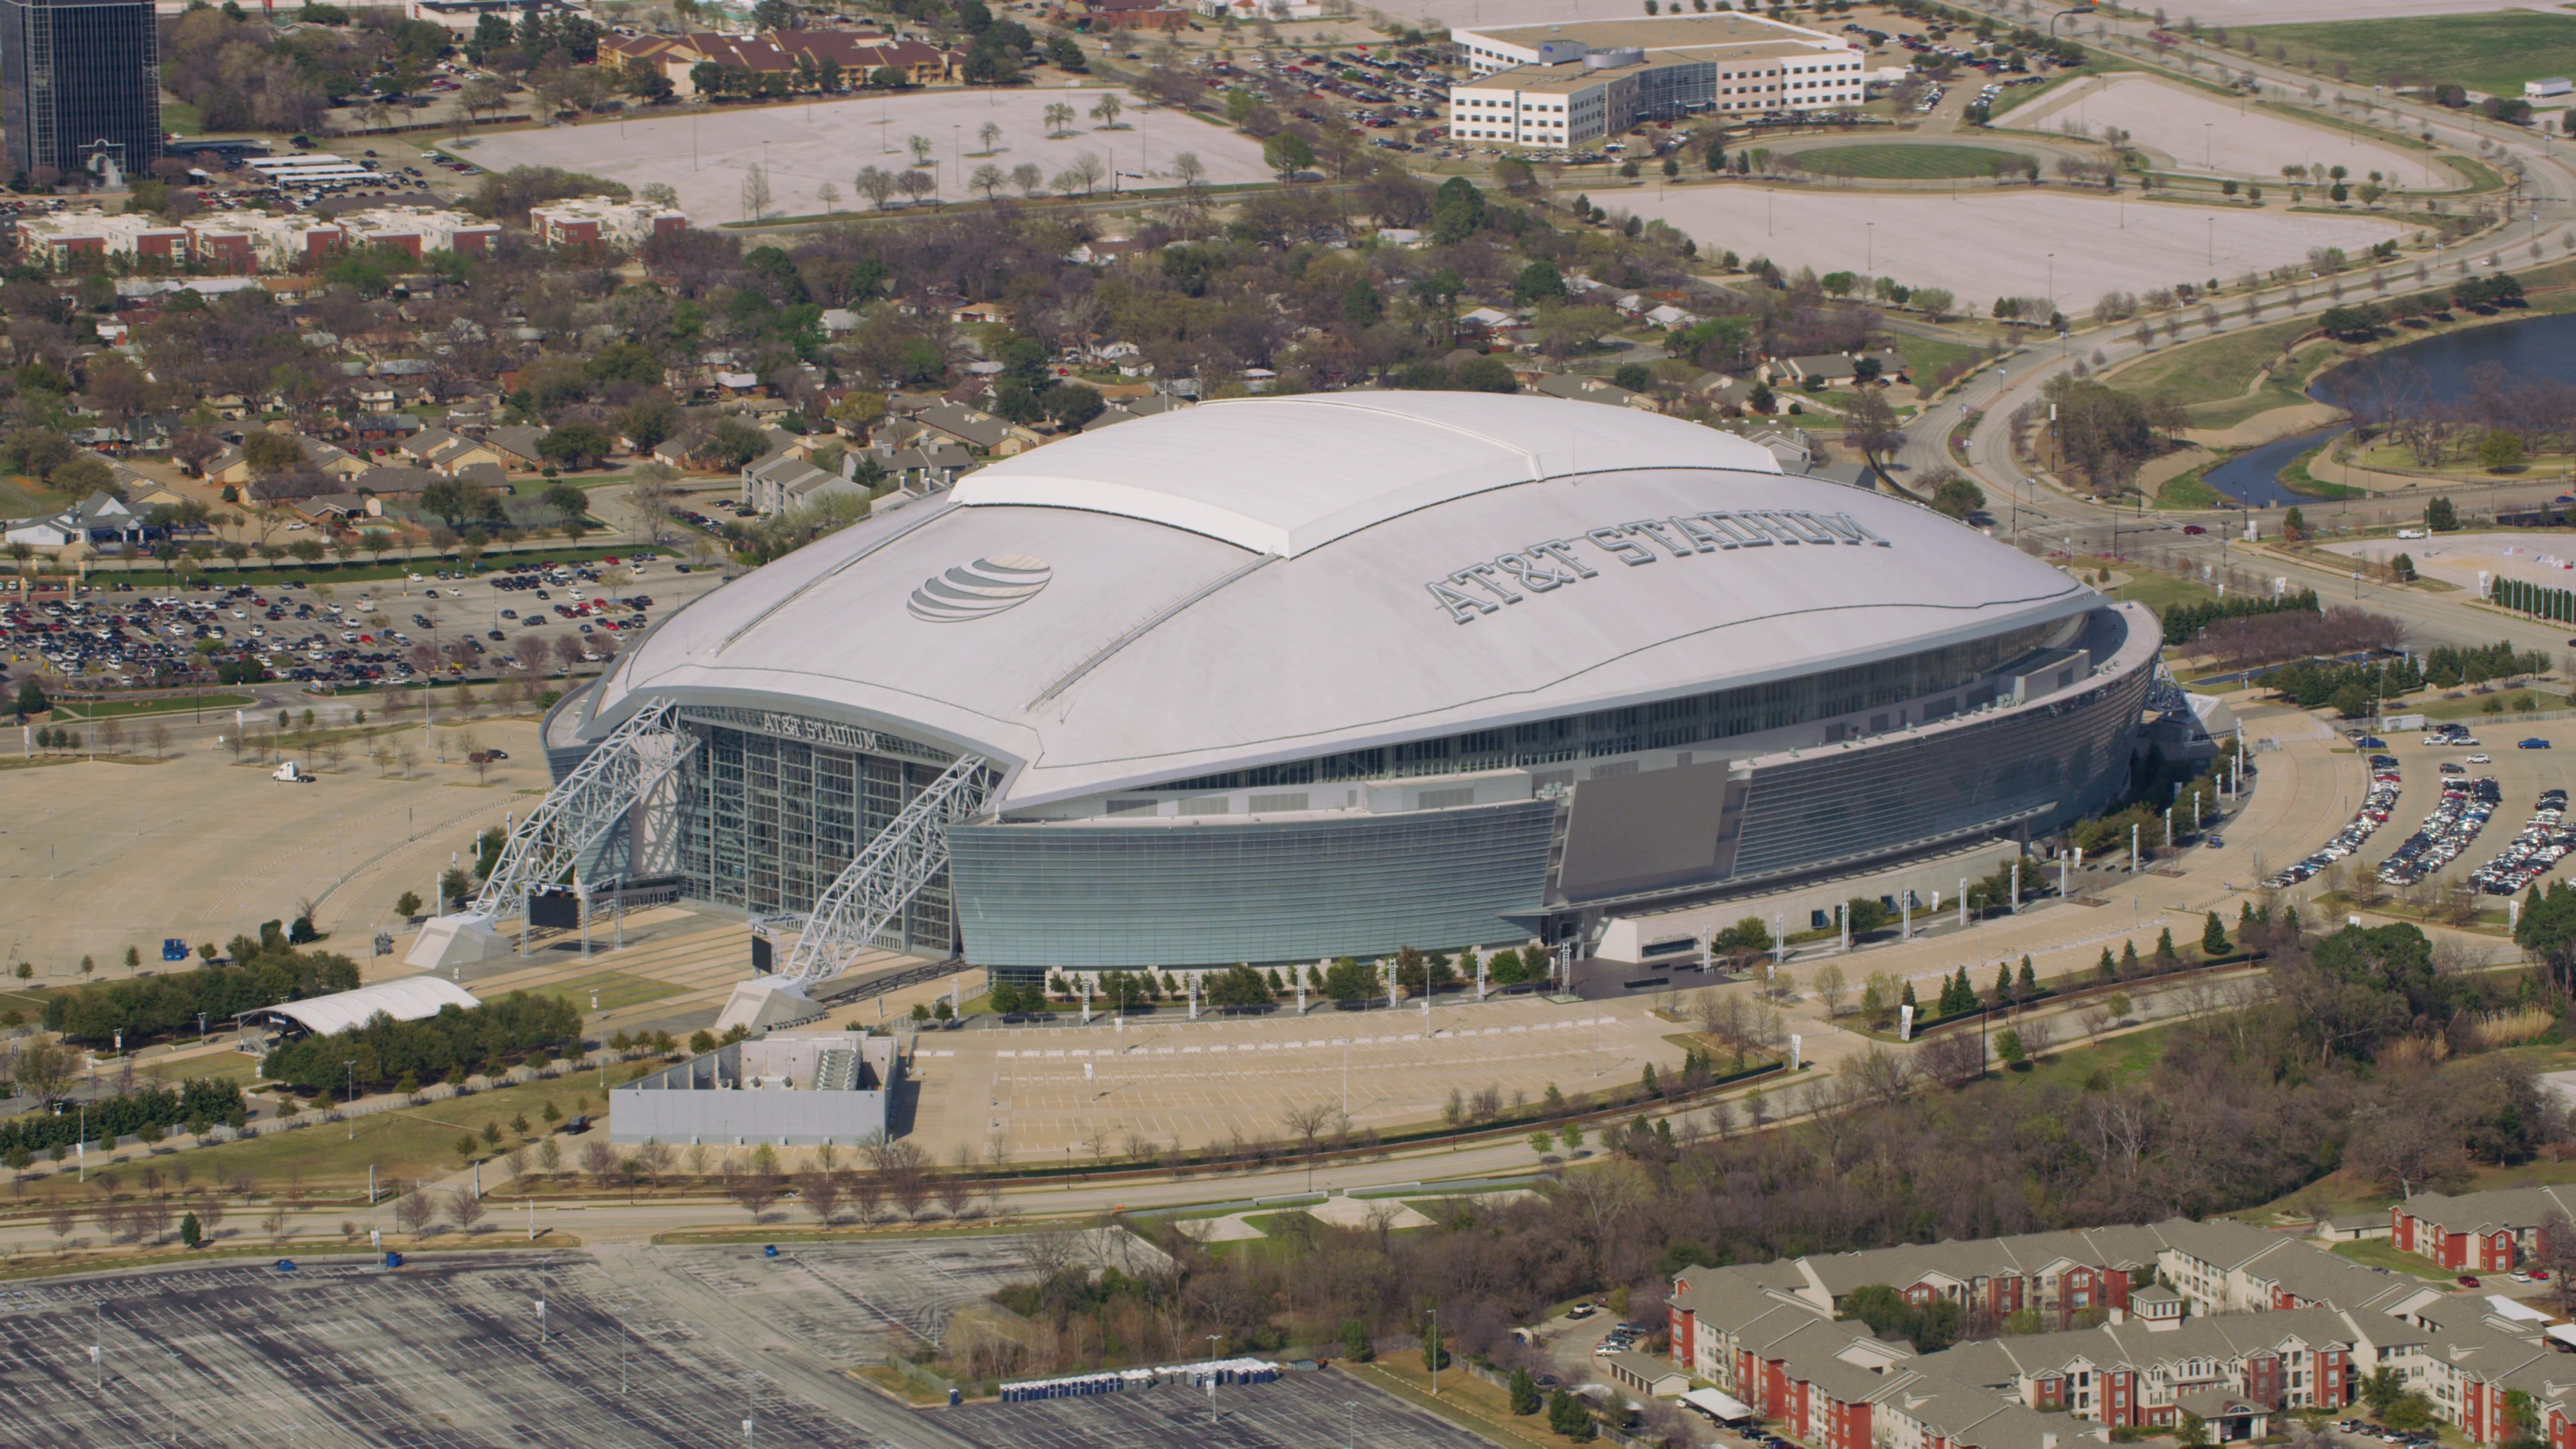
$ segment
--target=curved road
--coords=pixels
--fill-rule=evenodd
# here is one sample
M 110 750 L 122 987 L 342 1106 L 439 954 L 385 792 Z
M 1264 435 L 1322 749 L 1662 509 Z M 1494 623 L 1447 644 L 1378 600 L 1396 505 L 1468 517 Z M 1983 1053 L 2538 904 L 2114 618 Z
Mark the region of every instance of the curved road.
M 2070 541 L 2083 551 L 2115 552 L 2121 537 L 2151 534 L 2156 545 L 2218 563 L 2238 561 L 2312 585 L 2329 598 L 2360 599 L 2403 620 L 2422 643 L 2489 643 L 2502 636 L 2527 647 L 2564 648 L 2565 638 L 2548 626 L 2467 611 L 2414 592 L 2355 583 L 2348 574 L 2268 553 L 2254 557 L 2222 540 L 2223 527 L 2195 537 L 2182 534 L 2185 518 L 2112 508 L 2071 495 L 2023 469 L 2011 446 L 2011 416 L 2024 404 L 2038 401 L 2043 386 L 2099 352 L 2109 366 L 2144 351 L 2120 327 L 2093 327 L 2030 343 L 1980 374 L 1914 420 L 1895 462 L 1914 476 L 1959 465 L 1947 442 L 1965 414 L 1982 414 L 1968 436 L 1965 468 L 1990 494 L 1988 509 L 2006 538 L 2034 530 L 2057 548 Z M 2509 220 L 2470 243 L 2442 253 L 2441 266 L 2520 248 L 2576 221 L 2576 155 L 2546 135 L 2411 101 L 2372 98 L 2443 141 L 2473 155 L 2482 139 L 2523 161 L 2523 178 L 2503 201 Z M 2313 286 L 2294 304 L 2286 287 L 2263 290 L 2262 319 L 2317 314 L 2335 303 Z M 2343 273 L 2347 294 L 2369 286 L 2373 273 L 2384 275 L 2396 292 L 2422 288 L 2413 276 L 2421 258 Z M 2228 55 L 2229 69 L 2256 72 L 2269 86 L 2294 97 L 2313 79 L 2253 58 Z M 2555 481 L 2494 490 L 2498 502 L 2538 502 L 2558 492 Z M 2286 508 L 2238 509 L 2236 518 L 2260 520 L 2264 538 L 2276 536 Z M 2245 296 L 2217 301 L 2223 327 L 2248 321 Z M 2106 19 L 2115 32 L 2140 39 L 2143 23 Z M 2008 20 L 2007 6 L 1988 2 L 1977 6 Z M 2130 58 L 2152 69 L 2155 63 L 2143 55 Z

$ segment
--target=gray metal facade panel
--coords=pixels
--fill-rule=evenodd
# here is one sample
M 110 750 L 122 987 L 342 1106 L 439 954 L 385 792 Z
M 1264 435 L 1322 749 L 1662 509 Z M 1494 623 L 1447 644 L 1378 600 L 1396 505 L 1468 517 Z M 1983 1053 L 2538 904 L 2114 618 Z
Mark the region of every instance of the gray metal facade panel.
M 1173 967 L 1309 962 L 1333 955 L 1382 955 L 1407 945 L 1443 949 L 1526 939 L 1530 927 L 1509 917 L 1532 911 L 1542 899 L 1555 806 L 1550 800 L 1489 807 L 1412 813 L 1351 820 L 1176 826 L 1091 827 L 967 826 L 950 831 L 951 874 L 968 960 L 999 969 Z
M 1933 838 L 2054 802 L 2058 810 L 2034 827 L 2047 828 L 2097 808 L 2124 784 L 2150 670 L 2141 670 L 2067 702 L 1999 716 L 1989 724 L 1947 731 L 1927 737 L 1888 737 L 1848 750 L 1828 749 L 1799 761 L 1762 767 L 1753 778 L 1734 875 L 1760 877 L 1862 855 L 1885 842 Z

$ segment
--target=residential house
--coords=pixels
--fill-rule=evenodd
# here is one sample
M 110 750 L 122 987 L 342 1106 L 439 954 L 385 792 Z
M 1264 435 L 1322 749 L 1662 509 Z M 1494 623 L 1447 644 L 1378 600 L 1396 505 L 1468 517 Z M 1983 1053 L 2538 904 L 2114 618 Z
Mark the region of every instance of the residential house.
M 512 425 L 486 429 L 480 440 L 484 448 L 497 455 L 496 461 L 510 468 L 533 469 L 543 466 L 544 458 L 537 447 L 546 430 L 524 425 Z
M 991 457 L 1011 457 L 1039 445 L 1042 439 L 1033 431 L 959 404 L 945 403 L 922 410 L 915 420 L 931 433 Z
M 1657 402 L 1651 395 L 1628 390 L 1604 378 L 1579 374 L 1553 374 L 1541 378 L 1533 389 L 1541 395 L 1649 411 L 1659 411 Z

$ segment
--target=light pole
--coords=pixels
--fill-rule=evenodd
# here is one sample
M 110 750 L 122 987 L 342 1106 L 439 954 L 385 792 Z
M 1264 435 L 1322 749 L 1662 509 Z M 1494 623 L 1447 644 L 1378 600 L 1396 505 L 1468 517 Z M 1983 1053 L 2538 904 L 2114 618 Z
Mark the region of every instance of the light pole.
M 105 1300 L 93 1300 L 94 1321 L 91 1354 L 94 1370 L 94 1392 L 103 1394 L 103 1310 L 106 1305 Z
M 1355 1401 L 1344 1400 L 1342 1404 L 1346 1412 L 1346 1432 L 1344 1449 L 1355 1449 L 1355 1436 L 1353 1425 L 1357 1405 Z

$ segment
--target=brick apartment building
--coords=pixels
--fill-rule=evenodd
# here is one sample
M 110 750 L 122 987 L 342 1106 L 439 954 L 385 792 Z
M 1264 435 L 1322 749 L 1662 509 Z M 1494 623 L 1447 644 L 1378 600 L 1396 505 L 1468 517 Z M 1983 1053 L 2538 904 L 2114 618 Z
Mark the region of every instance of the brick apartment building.
M 2174 1426 L 2185 1412 L 2200 1416 L 2220 1442 L 2262 1437 L 2284 1411 L 2350 1405 L 2365 1377 L 2385 1366 L 2480 1445 L 2512 1438 L 2503 1416 L 2508 1392 L 2530 1394 L 2552 1449 L 2576 1449 L 2576 1364 L 2549 1349 L 2530 1310 L 2369 1268 L 2311 1244 L 2234 1222 L 2177 1221 L 1937 1244 L 1681 1272 L 1669 1298 L 1673 1360 L 1818 1449 L 2055 1449 L 2078 1433 Z M 1882 1285 L 1916 1306 L 1955 1302 L 1973 1331 L 1989 1332 L 2019 1315 L 2018 1332 L 1972 1338 L 1931 1354 L 1877 1338 L 1863 1322 L 1834 1318 L 1856 1289 Z M 2408 1204 L 2443 1235 L 2512 1234 L 2558 1210 L 2529 1190 Z
M 2576 1222 L 2576 1187 L 2531 1187 L 2454 1196 L 2422 1192 L 2390 1208 L 2390 1241 L 2401 1251 L 2418 1254 L 2455 1273 L 2512 1272 L 2546 1255 L 2546 1227 L 2554 1218 Z

